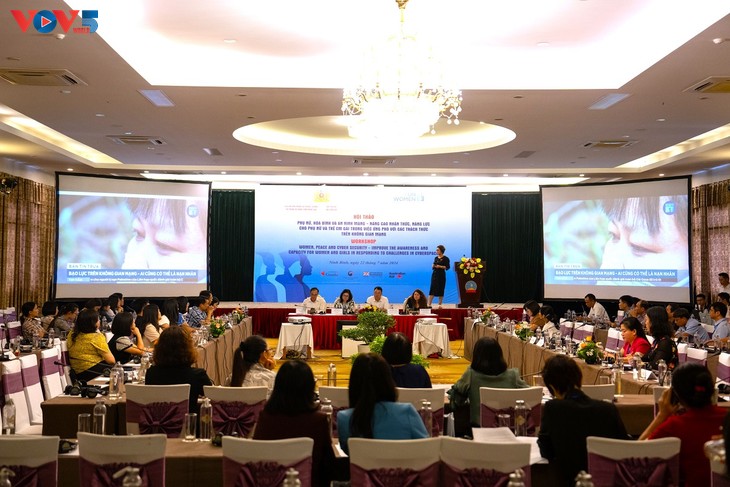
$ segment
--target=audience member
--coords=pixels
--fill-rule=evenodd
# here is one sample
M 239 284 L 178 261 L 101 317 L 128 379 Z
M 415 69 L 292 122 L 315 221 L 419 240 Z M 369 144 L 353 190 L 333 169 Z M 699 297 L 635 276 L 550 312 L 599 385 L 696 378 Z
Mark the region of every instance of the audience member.
M 200 296 L 191 300 L 191 305 L 188 312 L 187 323 L 194 328 L 198 328 L 210 324 L 211 318 L 213 313 L 213 309 L 205 296 Z
M 189 411 L 198 413 L 198 398 L 204 394 L 203 386 L 214 385 L 204 369 L 195 367 L 197 359 L 197 352 L 191 336 L 191 328 L 183 326 L 176 326 L 165 329 L 161 334 L 153 353 L 153 359 L 154 365 L 146 372 L 145 384 L 152 385 L 165 385 L 190 384 Z
M 412 344 L 408 338 L 402 333 L 396 332 L 388 335 L 384 342 L 382 350 L 382 355 L 391 368 L 392 376 L 397 387 L 408 388 L 431 388 L 432 386 L 429 375 L 423 366 L 410 363 L 413 357 Z
M 542 327 L 546 324 L 546 319 L 539 317 L 540 306 L 538 302 L 534 300 L 531 300 L 526 302 L 523 306 L 524 313 L 526 314 L 530 327 L 533 332 Z
M 727 312 L 727 306 L 721 302 L 714 302 L 710 308 L 710 317 L 714 323 L 714 331 L 712 335 L 712 340 L 730 337 L 730 330 L 726 316 Z
M 695 310 L 701 313 L 705 313 L 709 311 L 707 307 L 707 299 L 705 293 L 699 293 L 695 295 Z
M 85 303 L 84 308 L 85 309 L 92 309 L 96 311 L 98 313 L 101 308 L 102 304 L 101 300 L 97 298 L 91 298 Z
M 357 311 L 357 305 L 354 300 L 354 298 L 350 289 L 343 289 L 340 295 L 335 301 L 333 307 L 342 309 L 343 314 L 355 314 Z
M 245 339 L 234 353 L 231 386 L 236 387 L 267 386 L 269 395 L 272 393 L 276 374 L 273 370 L 276 364 L 264 338 L 258 335 L 254 335 Z
M 610 321 L 608 314 L 603 306 L 596 299 L 595 295 L 589 292 L 584 298 L 585 305 L 589 308 L 589 312 L 587 318 L 591 322 L 606 323 Z
M 376 308 L 383 309 L 387 309 L 389 306 L 389 302 L 387 297 L 383 296 L 383 291 L 381 286 L 375 286 L 372 296 L 368 297 L 366 303 Z
M 340 447 L 348 454 L 348 441 L 350 437 L 356 437 L 393 440 L 427 438 L 429 435 L 420 416 L 411 403 L 398 403 L 396 387 L 386 361 L 378 354 L 369 353 L 358 355 L 352 366 L 349 385 L 349 403 L 351 408 L 337 412 L 337 421 Z
M 622 316 L 617 316 L 617 322 L 620 323 L 624 317 L 630 316 L 632 310 L 634 305 L 635 300 L 636 299 L 629 295 L 623 295 L 619 297 L 618 304 L 619 311 L 623 312 Z
M 547 359 L 542 373 L 543 379 L 553 398 L 544 405 L 538 439 L 538 444 L 541 456 L 548 459 L 553 474 L 560 476 L 563 485 L 571 485 L 579 471 L 587 469 L 587 456 L 586 437 L 593 436 L 620 439 L 629 439 L 615 405 L 608 402 L 591 399 L 582 392 L 582 372 L 574 360 L 564 355 L 557 355 Z
M 41 313 L 42 317 L 40 320 L 41 325 L 46 333 L 47 332 L 51 324 L 56 317 L 58 312 L 58 307 L 55 302 L 51 301 L 46 301 L 43 305 L 41 309 Z
M 637 353 L 641 355 L 642 357 L 648 353 L 651 347 L 646 337 L 643 325 L 634 317 L 629 316 L 622 321 L 620 327 L 621 336 L 624 341 L 622 352 L 623 355 L 628 357 Z
M 686 335 L 692 337 L 693 343 L 702 344 L 709 340 L 709 335 L 700 322 L 690 315 L 690 312 L 684 308 L 678 308 L 673 313 L 674 318 L 677 329 L 675 336 L 681 337 Z
M 315 398 L 315 380 L 312 370 L 306 362 L 299 360 L 291 360 L 282 364 L 276 376 L 272 393 L 258 419 L 253 438 L 259 440 L 274 440 L 303 437 L 313 438 L 314 442 L 312 453 L 312 486 L 326 487 L 330 485 L 335 460 L 328 419 L 325 413 L 321 412 Z
M 183 323 L 187 323 L 187 316 L 189 308 L 188 298 L 184 296 L 180 296 L 176 298 L 178 304 L 178 308 L 179 312 L 182 316 Z
M 723 303 L 726 307 L 730 307 L 730 295 L 726 292 L 719 292 L 717 296 L 718 301 Z M 728 318 L 727 314 L 725 317 Z
M 131 313 L 127 312 L 121 312 L 116 315 L 112 321 L 111 330 L 113 334 L 112 338 L 108 341 L 108 346 L 116 361 L 122 363 L 127 363 L 135 356 L 140 356 L 149 351 L 143 344 L 143 339 L 140 332 L 136 327 Z
M 405 313 L 411 312 L 418 313 L 421 308 L 427 308 L 428 306 L 426 297 L 420 289 L 413 290 L 413 294 L 404 300 L 403 306 Z
M 122 293 L 114 293 L 109 296 L 109 304 L 111 310 L 115 315 L 124 311 L 124 301 Z
M 74 303 L 66 303 L 61 306 L 57 317 L 54 320 L 51 325 L 55 331 L 60 336 L 66 336 L 63 334 L 71 331 L 74 325 L 79 312 L 79 307 Z
M 552 307 L 548 305 L 543 305 L 540 310 L 537 316 L 546 321 L 542 328 L 542 333 L 546 340 L 547 340 L 560 335 L 560 331 L 557 325 L 559 323 L 559 319 Z
M 631 313 L 631 316 L 635 317 L 643 325 L 645 325 L 646 315 L 646 310 L 650 307 L 649 302 L 645 300 L 639 299 L 635 303 Z
M 718 276 L 719 285 L 718 292 L 730 293 L 730 275 L 726 272 L 720 272 Z
M 309 297 L 304 300 L 302 304 L 304 308 L 306 313 L 311 314 L 322 314 L 326 313 L 327 307 L 326 300 L 321 296 L 319 296 L 319 290 L 317 287 L 313 287 L 310 289 L 310 293 Z
M 669 370 L 674 368 L 678 363 L 678 359 L 677 346 L 673 339 L 673 332 L 669 323 L 666 309 L 660 306 L 653 306 L 647 310 L 647 316 L 645 324 L 654 340 L 649 351 L 644 357 L 644 361 L 650 363 L 651 368 L 656 370 L 660 360 L 664 360 Z
M 667 313 L 668 319 L 669 324 L 670 322 L 671 327 L 675 327 L 674 314 L 674 312 L 680 308 L 679 304 L 674 303 L 670 303 L 666 305 L 665 309 Z M 676 332 L 676 328 L 672 330 Z
M 34 302 L 26 302 L 21 307 L 21 317 L 22 323 L 21 328 L 23 337 L 27 342 L 32 342 L 35 333 L 40 339 L 45 336 L 45 332 L 38 317 L 40 311 L 37 304 Z
M 88 381 L 102 374 L 104 370 L 115 363 L 115 359 L 108 346 L 104 335 L 97 332 L 100 324 L 98 311 L 92 308 L 80 312 L 73 331 L 68 337 L 67 341 L 70 363 L 73 370 L 79 380 Z
M 150 348 L 154 347 L 159 339 L 161 330 L 162 328 L 159 323 L 161 316 L 158 305 L 153 304 L 148 304 L 142 312 L 141 320 L 137 320 L 140 330 L 142 330 L 144 348 Z
M 164 299 L 161 313 L 162 311 L 162 316 L 160 322 L 161 325 L 165 324 L 170 325 L 180 325 L 183 323 L 182 316 L 179 311 L 177 299 L 174 298 Z
M 102 320 L 106 319 L 107 323 L 111 323 L 115 315 L 111 309 L 109 300 L 105 298 L 101 300 L 101 306 L 99 310 L 100 319 Z
M 674 437 L 681 439 L 679 460 L 680 464 L 680 477 L 679 484 L 688 487 L 703 487 L 711 485 L 710 465 L 704 453 L 704 443 L 715 435 L 719 435 L 726 415 L 726 409 L 713 405 L 712 400 L 715 388 L 714 381 L 708 369 L 703 365 L 692 363 L 685 363 L 677 368 L 673 374 L 671 387 L 664 391 L 659 401 L 657 415 L 641 436 L 640 440 Z

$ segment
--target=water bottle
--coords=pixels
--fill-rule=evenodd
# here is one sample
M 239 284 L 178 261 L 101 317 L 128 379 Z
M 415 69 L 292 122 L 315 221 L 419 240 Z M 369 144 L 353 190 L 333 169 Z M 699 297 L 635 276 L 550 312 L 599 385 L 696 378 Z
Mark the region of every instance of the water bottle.
M 336 387 L 337 383 L 337 373 L 336 366 L 332 363 L 330 363 L 327 370 L 327 386 L 329 386 Z
M 592 480 L 592 476 L 584 471 L 580 471 L 578 475 L 576 476 L 575 481 L 575 487 L 594 487 L 594 484 Z
M 433 435 L 433 414 L 431 404 L 431 402 L 427 400 L 421 400 L 420 415 L 423 421 L 429 437 Z
M 16 409 L 12 398 L 7 398 L 5 404 L 2 409 L 3 423 L 3 435 L 10 435 L 15 434 L 16 418 Z
M 283 483 L 282 482 L 282 487 L 301 487 L 301 482 L 299 479 L 299 472 L 293 468 L 289 468 L 286 473 L 286 476 Z
M 39 349 L 40 342 L 40 338 L 39 334 L 37 330 L 33 330 L 32 341 L 32 348 L 35 350 Z
M 109 381 L 109 389 L 108 396 L 110 400 L 114 400 L 119 399 L 123 391 L 122 391 L 124 379 L 124 371 L 120 363 L 118 361 L 112 368 L 110 372 Z
M 143 354 L 140 360 L 140 367 L 138 371 L 138 381 L 140 384 L 144 384 L 146 376 L 146 373 L 149 367 L 149 358 L 147 354 Z
M 134 467 L 130 466 L 127 466 L 113 474 L 113 478 L 117 479 L 124 476 L 122 487 L 140 487 L 143 485 L 142 480 L 139 474 L 139 468 Z
M 48 348 L 52 348 L 55 344 L 55 331 L 53 327 L 50 327 L 47 334 L 48 338 Z
M 0 471 L 0 487 L 12 487 L 12 482 L 11 484 L 10 477 L 16 476 L 14 472 L 6 467 L 3 467 Z
M 249 311 L 247 306 L 246 305 L 243 309 L 244 318 L 247 318 L 249 315 Z
M 669 387 L 671 387 L 672 383 L 672 371 L 668 369 L 665 375 L 664 386 Z
M 615 395 L 622 395 L 622 374 L 623 370 L 621 366 L 613 368 L 612 378 L 615 388 Z
M 105 435 L 105 427 L 106 415 L 107 409 L 104 403 L 104 398 L 98 398 L 95 405 L 93 410 L 92 423 L 92 433 L 100 435 Z
M 517 400 L 515 404 L 514 411 L 514 418 L 515 436 L 527 436 L 527 408 L 525 404 L 524 400 Z
M 334 410 L 330 400 L 326 398 L 322 398 L 320 402 L 320 410 L 327 415 L 328 428 L 330 436 L 330 438 L 333 434 L 333 414 Z
M 106 316 L 102 316 L 101 321 L 101 331 L 107 331 L 108 325 L 108 320 Z
M 214 435 L 213 429 L 212 406 L 209 398 L 204 398 L 203 403 L 200 407 L 199 418 L 200 416 L 200 441 L 211 441 Z
M 519 468 L 509 475 L 509 481 L 506 487 L 525 487 L 525 483 L 524 479 L 525 475 L 523 470 Z
M 667 367 L 666 363 L 664 359 L 660 359 L 658 363 L 658 380 L 659 386 L 664 386 L 665 377 L 667 372 Z

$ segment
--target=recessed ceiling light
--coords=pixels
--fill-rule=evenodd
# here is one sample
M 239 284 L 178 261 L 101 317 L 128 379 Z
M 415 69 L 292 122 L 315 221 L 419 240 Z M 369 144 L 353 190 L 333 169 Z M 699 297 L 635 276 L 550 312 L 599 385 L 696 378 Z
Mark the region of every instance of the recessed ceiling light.
M 134 133 L 130 131 L 123 133 L 126 135 L 131 135 Z
M 224 39 L 223 42 L 228 44 L 232 44 L 238 42 L 236 41 L 238 40 L 229 38 L 230 39 Z
M 363 173 L 363 176 L 369 176 L 369 173 L 365 172 L 367 173 Z
M 69 90 L 60 90 L 60 93 L 63 94 L 69 94 L 72 92 Z
M 297 172 L 296 175 L 300 176 L 303 174 L 301 172 Z
M 105 114 L 101 113 L 96 113 L 95 116 L 98 117 L 105 117 Z
M 725 42 L 726 39 L 722 38 L 715 38 L 711 41 L 715 44 L 720 44 L 724 42 Z
M 72 168 L 67 168 L 67 171 L 72 172 L 75 170 Z
M 221 171 L 222 176 L 223 175 L 226 175 L 228 173 L 225 171 Z
M 272 151 L 272 154 L 277 154 L 280 152 L 276 151 Z
M 659 175 L 660 177 L 664 177 L 666 175 L 664 173 L 660 173 Z
M 454 159 L 453 164 L 458 164 L 461 162 L 457 160 L 455 160 Z
M 508 177 L 508 174 L 503 174 L 503 177 Z
M 275 162 L 282 162 L 282 159 L 275 159 Z
M 538 42 L 537 45 L 539 47 L 546 47 L 550 46 L 550 44 L 549 42 L 541 41 L 542 42 Z
M 579 177 L 584 177 L 584 174 L 579 174 Z
M 158 107 L 170 107 L 175 106 L 173 101 L 167 97 L 167 95 L 161 90 L 157 90 L 152 89 L 148 90 L 138 90 L 138 92 L 154 105 Z
M 431 176 L 434 177 L 438 174 L 435 173 L 431 173 Z
M 146 170 L 142 172 L 146 173 L 150 173 L 149 172 L 148 170 Z
M 664 118 L 659 118 L 655 121 L 660 122 L 664 122 L 667 120 Z

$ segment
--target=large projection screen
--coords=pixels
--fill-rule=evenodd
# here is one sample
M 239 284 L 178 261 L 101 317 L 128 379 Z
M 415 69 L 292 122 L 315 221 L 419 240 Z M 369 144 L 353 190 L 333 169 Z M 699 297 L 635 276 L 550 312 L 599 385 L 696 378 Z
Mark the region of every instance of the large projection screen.
M 108 296 L 117 291 L 129 296 L 154 298 L 184 295 L 196 295 L 208 284 L 208 223 L 210 192 L 210 184 L 117 178 L 57 173 L 57 236 L 54 293 L 56 299 L 76 299 Z
M 549 299 L 581 299 L 588 293 L 593 293 L 600 299 L 616 299 L 626 294 L 651 301 L 687 303 L 691 302 L 690 285 L 690 216 L 689 205 L 690 183 L 689 177 L 640 182 L 541 188 L 542 197 L 544 260 L 544 298 Z
M 374 286 L 380 286 L 392 305 L 398 306 L 417 288 L 428 294 L 436 245 L 443 244 L 451 261 L 451 267 L 446 274 L 445 304 L 459 302 L 453 266 L 464 255 L 470 256 L 471 242 L 471 193 L 466 188 L 344 186 L 262 186 L 256 189 L 255 212 L 256 225 L 254 275 L 255 301 L 302 303 L 312 287 L 318 287 L 321 294 L 330 306 L 345 288 L 351 289 L 355 303 L 362 304 L 372 294 Z

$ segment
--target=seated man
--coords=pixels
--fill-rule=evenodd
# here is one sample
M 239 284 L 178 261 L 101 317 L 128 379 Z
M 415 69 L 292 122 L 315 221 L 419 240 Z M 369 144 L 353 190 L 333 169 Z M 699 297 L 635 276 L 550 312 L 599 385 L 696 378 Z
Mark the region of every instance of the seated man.
M 726 316 L 727 312 L 727 306 L 721 302 L 714 302 L 710 308 L 710 317 L 713 321 L 714 325 L 714 331 L 712 335 L 712 339 L 730 338 L 730 330 Z
M 726 292 L 720 292 L 717 297 L 718 301 L 719 301 L 726 305 L 726 307 L 730 307 L 730 295 Z M 726 318 L 730 317 L 730 316 L 726 315 Z M 730 314 L 730 309 L 729 312 Z
M 605 309 L 601 304 L 597 302 L 595 295 L 590 293 L 585 296 L 584 300 L 586 305 L 590 310 L 587 318 L 589 322 L 595 322 L 606 323 L 610 322 L 608 314 Z
M 677 327 L 677 331 L 675 336 L 680 337 L 686 335 L 693 337 L 694 343 L 701 344 L 709 340 L 709 335 L 700 322 L 690 315 L 689 311 L 684 308 L 678 308 L 673 311 L 674 322 Z
M 326 301 L 323 297 L 319 296 L 319 291 L 317 287 L 312 287 L 310 290 L 310 297 L 305 299 L 303 303 L 305 310 L 308 314 L 322 314 L 326 313 L 327 306 Z
M 367 304 L 380 309 L 386 309 L 389 307 L 389 303 L 388 298 L 382 295 L 382 287 L 376 286 L 374 289 L 373 295 L 367 298 Z
M 191 301 L 192 305 L 189 309 L 187 319 L 189 326 L 196 328 L 210 324 L 210 321 L 213 313 L 213 309 L 209 302 L 207 297 L 201 295 Z
M 630 315 L 638 319 L 641 324 L 644 325 L 646 318 L 646 311 L 650 306 L 649 302 L 645 300 L 640 299 L 635 302 L 634 306 L 631 311 Z

